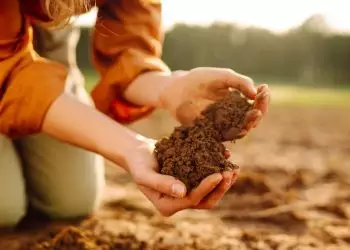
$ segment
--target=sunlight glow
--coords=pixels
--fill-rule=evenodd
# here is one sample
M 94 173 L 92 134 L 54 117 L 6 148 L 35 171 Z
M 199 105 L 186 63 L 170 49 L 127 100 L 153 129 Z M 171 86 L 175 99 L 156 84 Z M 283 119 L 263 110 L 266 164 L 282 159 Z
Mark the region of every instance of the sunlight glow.
M 307 18 L 314 14 L 321 14 L 325 16 L 328 23 L 335 31 L 350 32 L 350 22 L 348 5 L 347 1 L 341 0 L 296 0 L 292 1 L 270 0 L 211 0 L 163 0 L 163 25 L 166 30 L 178 22 L 190 24 L 208 25 L 215 21 L 232 22 L 245 26 L 255 26 L 269 29 L 276 32 L 281 32 L 294 27 L 300 24 Z M 78 25 L 89 26 L 95 22 L 96 10 L 82 16 L 78 20 Z

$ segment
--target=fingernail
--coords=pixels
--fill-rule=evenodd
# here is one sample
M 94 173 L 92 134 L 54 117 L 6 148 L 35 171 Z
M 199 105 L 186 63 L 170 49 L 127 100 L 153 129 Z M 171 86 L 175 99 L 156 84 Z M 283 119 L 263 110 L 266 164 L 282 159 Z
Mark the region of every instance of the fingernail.
M 237 168 L 234 169 L 234 175 L 236 175 L 236 176 L 240 174 L 240 168 L 237 164 Z
M 263 85 L 259 85 L 257 88 L 258 92 L 259 92 L 265 87 Z
M 256 96 L 256 100 L 260 100 L 263 99 L 263 92 L 261 92 Z
M 256 95 L 258 91 L 258 89 L 254 87 L 253 86 L 253 90 L 252 88 L 254 94 Z
M 253 128 L 254 122 L 255 121 L 253 121 L 249 122 L 246 126 L 246 129 L 249 130 L 251 130 Z
M 237 138 L 242 138 L 249 132 L 245 129 L 243 129 L 237 136 Z
M 260 116 L 254 121 L 256 122 L 254 122 L 252 127 L 255 128 L 257 127 L 262 119 L 262 117 Z
M 268 89 L 269 88 L 268 84 L 262 84 L 259 86 L 261 91 L 263 89 Z
M 231 152 L 229 150 L 225 149 L 224 154 L 225 159 L 226 159 L 230 158 L 231 154 Z
M 223 179 L 224 177 L 220 174 L 218 174 L 217 177 L 216 181 L 216 185 L 220 183 Z
M 185 194 L 186 190 L 184 186 L 180 184 L 173 184 L 172 187 L 172 194 L 177 197 L 180 198 L 182 198 Z
M 268 97 L 269 93 L 266 91 L 264 92 L 262 92 L 262 98 L 264 98 Z

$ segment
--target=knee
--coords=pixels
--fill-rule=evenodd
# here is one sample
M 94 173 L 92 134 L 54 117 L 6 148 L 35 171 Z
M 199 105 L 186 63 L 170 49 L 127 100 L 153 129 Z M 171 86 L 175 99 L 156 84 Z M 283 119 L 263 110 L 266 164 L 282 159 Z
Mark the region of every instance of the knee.
M 8 139 L 4 137 L 0 133 L 0 227 L 14 227 L 24 216 L 26 212 L 26 206 L 27 204 L 26 199 L 25 184 L 22 175 L 22 170 L 19 158 L 12 142 Z
M 102 200 L 102 196 L 101 187 L 93 183 L 87 183 L 82 180 L 82 182 L 70 187 L 68 185 L 65 190 L 60 192 L 56 191 L 49 194 L 49 198 L 50 202 L 46 207 L 41 209 L 45 213 L 52 219 L 65 219 L 83 217 L 87 216 L 93 213 L 97 210 L 100 205 Z
M 97 209 L 101 203 L 101 199 L 96 191 L 92 192 L 79 192 L 76 190 L 60 197 L 58 196 L 54 197 L 57 199 L 52 200 L 51 208 L 46 210 L 46 214 L 53 219 L 66 219 L 84 217 L 93 214 Z
M 15 227 L 21 220 L 25 215 L 26 213 L 26 202 L 25 197 L 21 195 L 20 196 L 16 195 L 18 196 L 12 196 L 11 199 L 8 199 L 4 201 L 0 202 L 0 228 L 11 227 Z
M 68 176 L 61 181 L 61 184 L 56 186 L 56 188 L 51 188 L 47 193 L 47 204 L 42 210 L 50 217 L 54 219 L 67 219 L 88 216 L 98 209 L 102 202 L 102 198 L 105 182 L 103 169 L 103 164 L 98 164 L 92 167 L 86 166 L 82 168 L 80 174 L 75 174 Z

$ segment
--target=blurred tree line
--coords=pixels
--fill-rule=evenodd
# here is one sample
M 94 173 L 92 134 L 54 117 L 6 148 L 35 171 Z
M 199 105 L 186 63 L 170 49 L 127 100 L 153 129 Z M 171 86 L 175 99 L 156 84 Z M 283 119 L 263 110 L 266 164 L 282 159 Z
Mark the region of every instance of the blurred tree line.
M 285 83 L 321 84 L 346 85 L 350 82 L 350 34 L 334 34 L 330 29 L 322 16 L 316 15 L 306 20 L 301 25 L 282 34 L 277 34 L 261 28 L 241 28 L 235 24 L 215 23 L 209 27 L 193 26 L 178 24 L 166 33 L 164 44 L 163 59 L 173 70 L 182 69 L 189 69 L 200 66 L 210 66 L 231 68 L 238 72 L 251 76 L 257 80 Z M 79 65 L 83 71 L 92 70 L 89 52 L 90 29 L 83 29 L 77 53 Z

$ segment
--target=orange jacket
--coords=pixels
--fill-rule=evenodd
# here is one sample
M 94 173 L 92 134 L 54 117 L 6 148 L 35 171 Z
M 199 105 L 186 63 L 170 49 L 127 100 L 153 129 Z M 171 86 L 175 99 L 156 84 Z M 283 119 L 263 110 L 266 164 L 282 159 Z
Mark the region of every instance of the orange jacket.
M 148 71 L 169 71 L 167 67 L 160 58 L 161 54 L 162 36 L 160 28 L 161 17 L 160 12 L 161 5 L 157 1 L 143 0 L 130 0 L 108 1 L 97 1 L 99 9 L 97 20 L 93 33 L 93 62 L 100 74 L 100 81 L 91 93 L 97 109 L 122 123 L 131 122 L 149 113 L 153 107 L 141 107 L 133 105 L 122 98 L 123 91 L 138 74 Z M 57 63 L 42 58 L 33 50 L 32 39 L 32 30 L 29 23 L 34 20 L 47 21 L 45 14 L 35 4 L 40 0 L 0 0 L 0 7 L 0 133 L 13 138 L 40 132 L 43 120 L 49 107 L 64 90 L 65 79 L 67 75 L 67 71 L 65 67 Z

